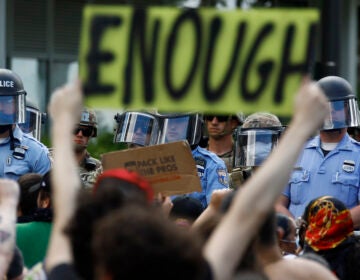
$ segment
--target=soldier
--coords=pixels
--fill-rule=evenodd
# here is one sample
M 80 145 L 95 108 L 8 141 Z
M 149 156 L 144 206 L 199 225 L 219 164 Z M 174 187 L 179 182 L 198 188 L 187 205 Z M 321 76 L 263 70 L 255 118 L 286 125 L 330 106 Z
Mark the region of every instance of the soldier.
M 213 152 L 225 162 L 229 174 L 230 184 L 231 188 L 236 188 L 240 186 L 243 182 L 243 178 L 242 174 L 241 169 L 233 169 L 234 144 L 233 138 L 233 134 L 235 130 L 238 126 L 241 126 L 244 120 L 244 115 L 241 113 L 234 115 L 204 115 L 206 132 L 208 136 L 207 150 Z
M 96 115 L 94 111 L 87 108 L 83 108 L 81 116 L 81 119 L 78 125 L 74 130 L 74 134 L 75 154 L 77 161 L 79 165 L 79 172 L 84 188 L 92 188 L 93 185 L 98 175 L 102 173 L 102 166 L 101 162 L 97 159 L 93 158 L 87 150 L 88 142 L 89 144 L 90 139 L 97 136 L 97 120 Z
M 277 144 L 284 129 L 279 119 L 276 115 L 266 112 L 257 112 L 248 116 L 245 120 L 241 128 L 238 128 L 235 134 L 235 147 L 234 152 L 235 156 L 233 169 L 242 169 L 244 181 L 248 178 L 256 168 L 260 166 L 269 155 L 272 150 Z

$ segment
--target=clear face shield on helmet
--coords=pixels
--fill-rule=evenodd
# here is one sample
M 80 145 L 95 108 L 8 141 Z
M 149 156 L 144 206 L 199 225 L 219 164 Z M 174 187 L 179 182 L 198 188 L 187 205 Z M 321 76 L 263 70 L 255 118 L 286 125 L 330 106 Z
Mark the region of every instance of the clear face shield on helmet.
M 329 104 L 331 113 L 326 119 L 323 126 L 322 130 L 329 130 L 342 128 L 349 127 L 355 127 L 360 125 L 360 118 L 359 111 L 356 99 L 347 99 L 345 100 L 330 101 Z
M 244 129 L 240 128 L 236 131 L 235 136 L 234 159 L 233 168 L 253 167 L 262 165 L 263 161 L 267 158 L 273 149 L 277 145 L 283 129 L 282 127 L 272 128 L 248 128 Z
M 124 112 L 126 113 L 116 115 L 115 118 L 118 124 L 115 133 L 114 139 L 114 143 L 124 143 L 133 144 L 141 146 L 148 146 L 157 144 L 157 140 L 159 135 L 159 128 L 158 121 L 155 116 L 147 113 L 139 112 Z
M 194 113 L 196 114 L 164 115 L 160 116 L 161 130 L 161 135 L 159 140 L 159 144 L 168 143 L 184 140 L 188 141 L 189 145 L 195 145 L 199 143 L 201 137 L 202 131 L 202 119 L 200 114 Z
M 25 121 L 25 95 L 23 94 L 16 94 L 14 95 L 0 95 L 0 125 L 6 125 L 18 123 L 24 123 Z
M 46 114 L 42 113 L 38 110 L 27 106 L 26 108 L 26 112 L 25 123 L 19 124 L 20 129 L 26 134 L 27 134 L 35 138 L 40 141 L 41 137 L 41 127 L 44 122 L 46 118 Z

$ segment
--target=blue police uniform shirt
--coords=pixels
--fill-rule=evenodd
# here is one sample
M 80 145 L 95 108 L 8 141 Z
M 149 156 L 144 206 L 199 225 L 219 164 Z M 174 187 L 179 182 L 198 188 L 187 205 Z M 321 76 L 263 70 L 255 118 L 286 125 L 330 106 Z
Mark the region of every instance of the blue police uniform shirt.
M 193 197 L 201 201 L 204 209 L 209 205 L 211 199 L 211 195 L 214 190 L 219 189 L 229 188 L 229 178 L 226 166 L 223 160 L 221 159 L 215 154 L 198 146 L 192 150 L 192 154 L 196 164 L 198 175 L 200 178 L 202 188 L 202 192 L 194 192 L 187 195 Z
M 48 148 L 36 139 L 23 133 L 17 125 L 13 131 L 13 134 L 15 142 L 15 147 L 17 147 L 18 154 L 14 154 L 14 150 L 10 150 L 10 136 L 4 142 L 0 143 L 0 157 L 1 161 L 0 166 L 0 177 L 16 180 L 22 175 L 28 173 L 38 173 L 43 175 L 50 170 L 51 166 L 51 161 L 50 161 Z
M 320 138 L 321 137 L 317 136 L 308 141 L 303 151 L 296 164 L 288 184 L 283 193 L 289 200 L 289 210 L 296 218 L 302 216 L 306 206 L 311 200 L 324 195 L 332 196 L 342 201 L 349 209 L 357 206 L 360 199 L 359 185 L 360 177 L 360 143 L 351 138 L 347 133 L 338 144 L 335 149 L 330 151 L 325 157 L 321 149 Z

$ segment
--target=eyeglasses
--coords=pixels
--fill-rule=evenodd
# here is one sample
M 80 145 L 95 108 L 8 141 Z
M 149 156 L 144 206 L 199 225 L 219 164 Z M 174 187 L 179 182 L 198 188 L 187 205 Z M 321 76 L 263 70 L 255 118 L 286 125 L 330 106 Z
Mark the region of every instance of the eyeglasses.
M 211 115 L 207 115 L 209 116 L 205 116 L 205 120 L 207 121 L 211 121 L 216 117 L 219 122 L 225 122 L 229 120 L 229 116 L 221 116 Z
M 92 135 L 93 131 L 93 129 L 89 127 L 90 128 L 78 127 L 74 129 L 73 134 L 76 135 L 81 131 L 83 135 L 83 136 L 88 137 L 90 137 Z

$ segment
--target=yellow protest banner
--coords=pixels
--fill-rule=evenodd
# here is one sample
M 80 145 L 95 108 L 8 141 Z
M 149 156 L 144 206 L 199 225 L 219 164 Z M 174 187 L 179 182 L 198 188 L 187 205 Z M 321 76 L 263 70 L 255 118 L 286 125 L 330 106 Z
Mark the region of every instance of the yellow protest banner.
M 291 116 L 293 97 L 299 86 L 303 74 L 309 72 L 314 58 L 314 45 L 319 14 L 316 9 L 261 9 L 222 11 L 210 8 L 195 9 L 184 9 L 172 7 L 155 7 L 139 8 L 127 6 L 106 6 L 88 5 L 84 10 L 79 56 L 80 74 L 86 93 L 86 105 L 99 108 L 134 109 L 156 108 L 163 111 L 198 111 L 218 113 L 232 113 L 241 111 L 246 114 L 258 111 L 270 111 L 281 116 Z

